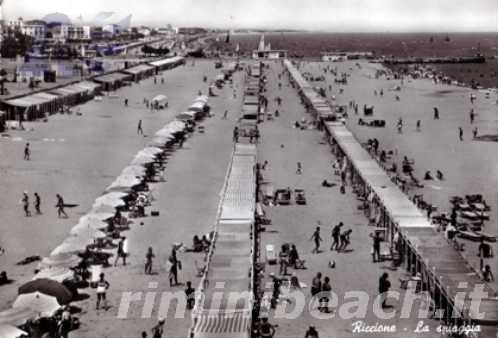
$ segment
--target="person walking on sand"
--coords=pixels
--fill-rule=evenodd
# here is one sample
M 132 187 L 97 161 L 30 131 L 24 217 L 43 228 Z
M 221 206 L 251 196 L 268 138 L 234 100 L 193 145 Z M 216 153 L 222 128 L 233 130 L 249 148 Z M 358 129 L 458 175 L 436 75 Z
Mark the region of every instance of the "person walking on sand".
M 169 271 L 169 279 L 170 287 L 178 285 L 178 269 L 181 269 L 181 262 L 177 259 L 176 250 L 177 249 L 173 248 L 171 254 L 168 259 Z
M 472 134 L 473 132 L 473 139 L 476 139 L 478 134 L 478 128 L 476 127 L 474 128 Z
M 30 160 L 30 153 L 31 155 L 30 147 L 30 143 L 28 143 L 30 142 L 26 143 L 24 150 L 24 160 Z
M 227 119 L 228 111 L 229 110 L 225 110 L 224 114 L 223 115 L 223 119 L 227 120 L 225 119 Z
M 64 202 L 63 198 L 60 194 L 56 194 L 56 200 L 57 198 L 56 206 L 58 214 L 58 217 L 61 218 L 63 214 L 65 218 L 68 218 L 68 216 L 64 210 L 65 205 Z
M 341 223 L 340 221 L 339 224 L 335 225 L 333 229 L 332 230 L 332 236 L 333 242 L 330 248 L 330 251 L 333 251 L 334 249 L 338 249 L 339 245 L 340 234 L 341 228 L 343 225 L 342 221 Z
M 322 282 L 321 280 L 322 276 L 321 272 L 318 272 L 314 278 L 312 279 L 311 288 L 310 292 L 312 297 L 316 295 L 321 292 L 322 286 Z
M 146 252 L 145 270 L 145 274 L 152 274 L 152 272 L 153 258 L 155 257 L 152 247 L 149 247 L 147 253 Z
M 109 282 L 105 280 L 105 276 L 104 273 L 100 273 L 99 277 L 100 277 L 99 281 L 97 283 L 97 296 L 96 309 L 99 310 L 101 302 L 105 303 L 104 304 L 104 308 L 106 308 L 107 307 L 106 294 L 107 291 L 110 286 Z
M 384 308 L 390 307 L 386 304 L 387 297 L 387 293 L 388 293 L 391 286 L 391 284 L 388 278 L 389 276 L 387 272 L 383 273 L 379 280 L 379 293 L 381 301 L 381 305 L 383 309 Z
M 301 162 L 297 162 L 297 165 L 296 174 L 301 175 L 302 173 L 302 166 Z
M 164 333 L 164 329 L 165 319 L 163 318 L 159 318 L 158 322 L 152 329 L 152 338 L 162 338 Z
M 320 252 L 319 247 L 320 249 L 320 243 L 322 240 L 321 236 L 320 235 L 320 228 L 318 225 L 315 230 L 310 239 L 311 240 L 314 242 L 315 246 L 313 250 L 312 249 L 312 253 L 318 253 Z
M 470 111 L 469 116 L 471 125 L 472 124 L 473 124 L 475 116 L 474 110 L 473 107 Z
M 35 201 L 34 203 L 36 214 L 42 214 L 41 211 L 40 207 L 41 205 L 41 199 L 38 193 L 36 191 L 34 194 Z
M 345 251 L 347 247 L 350 243 L 350 236 L 353 230 L 349 229 L 345 231 L 340 235 L 340 245 L 337 251 Z
M 142 122 L 142 120 L 139 120 L 137 127 L 137 134 L 143 135 Z
M 416 125 L 416 131 L 421 131 L 421 120 L 417 120 Z
M 320 307 L 320 312 L 327 313 L 329 313 L 330 309 L 329 308 L 330 295 L 332 290 L 330 283 L 330 278 L 326 276 L 323 283 L 322 282 L 321 290 Z
M 30 217 L 31 215 L 31 213 L 29 209 L 29 199 L 28 195 L 26 191 L 23 192 L 23 198 L 22 196 L 21 203 L 22 203 L 24 212 L 26 217 Z
M 371 236 L 373 240 L 372 247 L 372 258 L 374 263 L 378 261 L 380 261 L 380 244 L 382 239 L 380 236 L 379 232 L 375 232 L 375 234 L 370 234 L 370 238 Z
M 233 130 L 233 140 L 236 144 L 238 142 L 239 138 L 239 130 L 237 126 L 235 126 Z
M 122 237 L 120 241 L 119 240 L 117 249 L 116 253 L 116 256 L 114 264 L 114 266 L 117 266 L 118 260 L 122 257 L 123 265 L 126 266 L 126 253 L 124 249 L 124 245 L 125 243 L 126 237 Z
M 434 107 L 434 120 L 439 120 L 439 111 L 437 107 Z
M 124 101 L 124 106 L 127 107 L 128 107 L 128 100 L 126 97 Z
M 462 127 L 459 127 L 459 137 L 460 141 L 461 141 L 465 140 L 463 138 L 463 131 Z

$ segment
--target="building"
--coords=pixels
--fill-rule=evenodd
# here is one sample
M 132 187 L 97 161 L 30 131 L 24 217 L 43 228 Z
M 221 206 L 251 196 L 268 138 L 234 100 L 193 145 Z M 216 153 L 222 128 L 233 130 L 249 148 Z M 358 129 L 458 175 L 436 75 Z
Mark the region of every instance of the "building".
M 120 34 L 122 29 L 121 28 L 119 25 L 115 24 L 108 24 L 104 26 L 103 25 L 102 29 L 104 37 L 109 37 L 111 38 L 115 36 Z
M 38 20 L 32 20 L 34 21 L 29 21 L 25 23 L 21 26 L 20 31 L 25 35 L 29 36 L 35 41 L 40 41 L 45 39 L 47 34 L 47 28 L 45 22 Z
M 67 37 L 68 41 L 90 41 L 91 39 L 91 30 L 90 26 L 69 26 L 67 30 Z
M 102 40 L 104 36 L 103 28 L 100 26 L 92 26 L 90 32 L 90 34 L 91 40 L 95 41 Z
M 258 49 L 254 50 L 253 49 L 252 58 L 255 59 L 279 59 L 286 58 L 287 56 L 287 50 L 279 50 L 273 49 L 271 48 L 271 44 L 269 43 L 265 46 L 264 33 L 261 37 L 258 45 Z

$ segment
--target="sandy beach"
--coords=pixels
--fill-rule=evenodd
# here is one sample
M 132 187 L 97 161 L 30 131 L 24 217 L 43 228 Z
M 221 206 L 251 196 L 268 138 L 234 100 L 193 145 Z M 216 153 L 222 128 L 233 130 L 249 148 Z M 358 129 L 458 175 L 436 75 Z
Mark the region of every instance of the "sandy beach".
M 498 228 L 495 223 L 498 215 L 498 196 L 495 187 L 498 183 L 497 162 L 494 155 L 498 148 L 498 143 L 472 140 L 472 129 L 477 127 L 479 135 L 494 135 L 498 134 L 497 104 L 498 93 L 493 92 L 488 99 L 483 92 L 472 90 L 468 88 L 449 85 L 435 84 L 429 80 L 405 80 L 403 85 L 400 80 L 374 79 L 375 71 L 380 65 L 361 63 L 360 69 L 353 62 L 337 64 L 338 72 L 349 72 L 348 85 L 342 87 L 344 91 L 340 95 L 338 86 L 334 86 L 332 92 L 327 93 L 329 98 L 335 96 L 339 104 L 347 105 L 350 100 L 355 100 L 359 107 L 359 115 L 351 113 L 346 125 L 362 143 L 371 138 L 377 138 L 380 143 L 380 148 L 395 151 L 396 162 L 400 165 L 404 155 L 415 160 L 415 176 L 422 181 L 424 173 L 429 169 L 434 176 L 437 169 L 444 173 L 444 180 L 423 181 L 424 188 L 415 190 L 411 193 L 422 194 L 426 201 L 438 207 L 438 212 L 451 212 L 451 206 L 449 201 L 452 196 L 462 196 L 480 193 L 491 207 L 489 221 L 485 222 L 484 231 L 493 234 L 498 234 Z M 374 116 L 369 119 L 386 119 L 386 128 L 372 128 L 357 125 L 358 118 L 363 117 L 362 108 L 364 104 L 374 106 Z M 476 242 L 464 241 L 468 249 L 463 253 L 473 265 L 478 268 L 477 246 Z M 302 71 L 309 71 L 317 75 L 324 64 L 311 63 L 306 65 Z M 402 135 L 397 132 L 396 125 L 399 118 L 403 119 L 404 126 Z M 440 120 L 433 120 L 433 107 L 438 107 L 440 114 Z M 495 258 L 489 260 L 494 272 L 498 270 L 498 262 Z M 458 140 L 458 127 L 462 127 L 464 134 L 464 142 Z M 472 108 L 476 114 L 474 124 L 470 123 L 469 113 Z M 333 76 L 326 74 L 326 83 L 333 83 Z M 416 130 L 416 120 L 421 120 L 421 131 Z M 477 100 L 471 105 L 470 94 L 476 95 Z M 379 93 L 382 88 L 385 96 L 374 95 L 374 89 Z M 401 86 L 401 92 L 389 90 L 399 85 Z M 400 96 L 400 101 L 395 100 L 396 95 Z
M 149 139 L 136 134 L 138 120 L 142 119 L 145 135 L 150 135 L 187 108 L 200 89 L 205 94 L 208 85 L 201 81 L 204 74 L 211 80 L 217 72 L 212 61 L 196 61 L 194 67 L 189 60 L 188 65 L 162 73 L 166 84 L 154 84 L 152 78 L 119 90 L 116 97 L 105 97 L 102 102 L 91 102 L 75 108 L 81 115 L 53 115 L 47 123 L 33 122 L 26 124 L 27 132 L 9 131 L 9 137 L 1 138 L 0 147 L 5 156 L 1 166 L 2 184 L 10 194 L 3 195 L 0 210 L 4 216 L 0 246 L 6 250 L 0 261 L 15 282 L 3 287 L 0 298 L 5 308 L 14 300 L 19 285 L 31 278 L 35 265 L 15 266 L 16 262 L 30 255 L 46 256 L 67 234 L 69 230 Z M 214 116 L 203 121 L 205 133 L 196 132 L 168 158 L 164 175 L 166 181 L 151 185 L 155 200 L 146 213 L 156 209 L 161 215 L 137 219 L 126 234 L 130 248 L 129 265 L 105 268 L 106 278 L 111 284 L 108 294 L 110 309 L 95 311 L 95 289 L 81 290 L 90 297 L 74 304 L 83 310 L 78 315 L 82 323 L 80 329 L 70 332 L 71 337 L 131 337 L 150 330 L 158 320 L 161 293 L 173 291 L 181 296 L 185 285 L 169 287 L 165 263 L 173 243 L 190 245 L 193 236 L 206 234 L 213 229 L 220 195 L 233 147 L 232 129 L 240 115 L 244 72 L 234 74 L 233 85 L 227 84 L 209 102 Z M 327 188 L 320 186 L 323 179 L 339 184 L 340 178 L 333 173 L 331 165 L 334 159 L 329 147 L 323 141 L 323 132 L 292 128 L 295 121 L 310 119 L 286 77 L 279 90 L 277 75 L 283 68 L 281 64 L 272 62 L 265 71 L 270 112 L 280 110 L 280 116 L 260 124 L 261 141 L 258 147 L 258 162 L 270 162 L 263 172 L 264 180 L 276 188 L 305 189 L 307 204 L 264 208 L 272 223 L 261 235 L 260 256 L 265 257 L 264 246 L 271 243 L 278 249 L 283 243 L 295 243 L 307 270 L 296 270 L 297 277 L 307 285 L 303 290 L 308 301 L 310 281 L 318 271 L 331 278 L 332 288 L 342 302 L 347 292 L 364 291 L 372 298 L 377 295 L 378 279 L 382 273 L 388 272 L 393 291 L 404 293 L 398 280 L 406 275 L 403 269 L 391 270 L 391 262 L 372 263 L 370 229 L 350 188 L 341 195 L 338 186 Z M 377 65 L 363 64 L 360 70 L 352 63 L 337 63 L 339 70 L 351 73 L 350 82 L 340 95 L 336 84 L 328 96 L 335 95 L 338 103 L 345 104 L 354 99 L 361 107 L 363 103 L 375 105 L 375 117 L 387 119 L 387 127 L 382 130 L 356 126 L 357 115 L 351 114 L 347 124 L 361 141 L 377 136 L 383 149 L 396 149 L 400 158 L 405 154 L 416 161 L 416 174 L 419 178 L 425 170 L 443 170 L 447 179 L 422 189 L 425 198 L 444 209 L 448 206 L 448 196 L 482 191 L 489 204 L 495 206 L 498 199 L 489 182 L 498 183 L 493 161 L 494 143 L 458 141 L 457 126 L 465 126 L 466 139 L 471 130 L 467 122 L 469 90 L 432 84 L 424 80 L 405 83 L 400 93 L 401 101 L 397 103 L 388 89 L 398 83 L 391 80 L 372 80 Z M 356 318 L 344 319 L 340 312 L 326 320 L 315 319 L 307 310 L 295 319 L 275 319 L 277 336 L 302 337 L 308 325 L 314 325 L 323 337 L 350 337 L 359 335 L 354 330 Z M 417 337 L 418 318 L 379 320 L 370 308 L 363 320 L 368 325 L 394 325 L 398 335 Z M 479 95 L 474 107 L 477 113 L 476 126 L 483 125 L 481 133 L 493 133 L 493 99 L 487 100 Z M 350 250 L 340 253 L 330 250 L 332 226 L 341 221 L 352 231 Z M 190 281 L 197 288 L 196 264 L 202 264 L 202 254 L 178 253 L 183 267 L 180 273 L 180 283 Z M 165 333 L 172 337 L 185 336 L 191 324 L 190 312 L 181 313 L 181 318 L 174 318 L 174 308 L 166 316 Z M 42 214 L 25 218 L 19 200 L 24 189 L 31 195 L 36 191 L 42 196 Z M 142 99 L 165 93 L 169 99 L 169 109 L 151 112 L 145 108 Z M 62 193 L 67 203 L 77 203 L 77 207 L 68 209 L 69 219 L 57 219 L 55 207 L 55 193 Z M 311 254 L 313 245 L 309 238 L 319 221 L 322 227 L 323 253 Z M 123 295 L 130 292 L 142 292 L 123 318 L 118 315 Z M 145 252 L 151 246 L 156 256 L 152 275 L 144 275 Z M 431 121 L 433 105 L 440 107 L 442 128 Z M 22 155 L 25 142 L 31 142 L 32 160 L 23 162 Z M 402 136 L 396 133 L 395 122 L 400 116 L 404 119 L 406 127 Z M 300 69 L 318 74 L 321 64 L 310 63 Z M 438 320 L 425 320 L 432 330 L 423 336 L 439 336 L 434 330 Z M 267 282 L 271 272 L 278 274 L 278 266 L 267 265 L 264 274 Z M 423 119 L 421 132 L 414 131 L 416 119 Z M 152 305 L 150 313 L 144 305 L 146 292 Z M 387 93 L 382 99 L 372 94 L 381 88 Z M 296 174 L 297 161 L 303 164 L 303 174 Z M 278 108 L 274 99 L 277 95 L 285 100 Z M 375 333 L 368 336 L 387 337 L 394 333 Z M 392 315 L 401 310 L 393 302 Z M 124 107 L 124 98 L 130 99 L 130 107 Z M 227 120 L 221 119 L 225 110 L 229 111 Z M 496 211 L 492 209 L 491 220 L 495 219 Z M 335 268 L 328 267 L 331 261 L 335 261 Z M 472 178 L 464 172 L 475 172 Z M 431 149 L 431 157 L 427 157 L 427 149 Z M 487 230 L 494 230 L 490 221 Z M 476 256 L 470 249 L 466 253 Z

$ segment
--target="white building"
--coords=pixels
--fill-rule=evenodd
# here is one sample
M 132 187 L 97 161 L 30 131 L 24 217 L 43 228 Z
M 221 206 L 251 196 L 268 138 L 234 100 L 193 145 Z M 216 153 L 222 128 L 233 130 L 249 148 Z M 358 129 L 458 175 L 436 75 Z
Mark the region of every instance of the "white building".
M 113 37 L 121 33 L 121 29 L 119 25 L 115 24 L 109 24 L 102 27 L 103 32 L 109 36 Z
M 67 32 L 69 41 L 90 41 L 91 39 L 91 27 L 89 26 L 69 26 Z
M 47 30 L 45 25 L 41 24 L 24 24 L 21 28 L 22 35 L 23 34 L 29 36 L 35 41 L 39 41 L 45 39 L 46 37 Z

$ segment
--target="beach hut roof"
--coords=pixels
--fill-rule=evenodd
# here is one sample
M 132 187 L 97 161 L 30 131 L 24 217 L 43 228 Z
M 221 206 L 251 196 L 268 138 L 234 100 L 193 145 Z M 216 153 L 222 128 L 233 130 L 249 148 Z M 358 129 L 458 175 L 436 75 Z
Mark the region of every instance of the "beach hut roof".
M 154 69 L 154 68 L 148 65 L 142 64 L 143 65 L 139 65 L 126 69 L 125 69 L 121 72 L 129 74 L 136 75 L 149 71 Z

